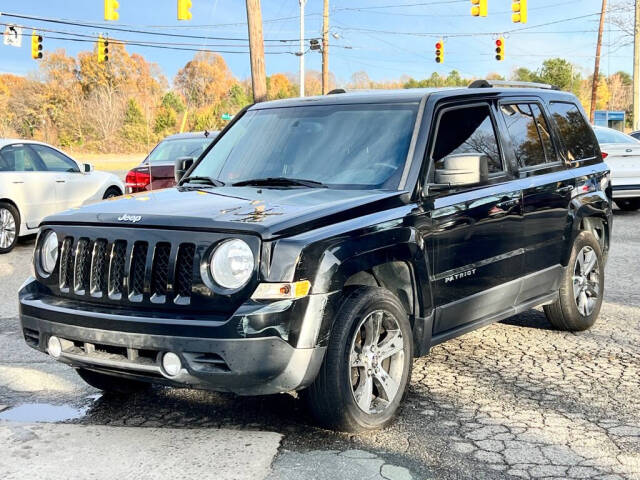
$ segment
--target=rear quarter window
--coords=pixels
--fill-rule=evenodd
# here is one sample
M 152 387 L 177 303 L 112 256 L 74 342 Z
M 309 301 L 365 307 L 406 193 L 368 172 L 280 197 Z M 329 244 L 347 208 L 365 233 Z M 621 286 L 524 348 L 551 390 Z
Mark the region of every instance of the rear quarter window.
M 549 105 L 549 111 L 557 127 L 567 160 L 572 161 L 576 161 L 593 158 L 597 156 L 597 142 L 592 129 L 585 119 L 581 111 L 575 104 L 566 102 L 551 102 Z

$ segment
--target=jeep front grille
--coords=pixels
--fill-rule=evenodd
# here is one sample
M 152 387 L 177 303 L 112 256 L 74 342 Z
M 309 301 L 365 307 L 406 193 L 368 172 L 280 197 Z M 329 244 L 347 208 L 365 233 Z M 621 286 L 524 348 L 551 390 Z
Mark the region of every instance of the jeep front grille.
M 98 299 L 139 303 L 146 299 L 154 303 L 166 303 L 170 298 L 176 305 L 189 305 L 191 300 L 194 275 L 195 245 L 191 243 L 172 244 L 167 242 L 152 243 L 145 241 L 128 242 L 124 240 L 115 240 L 110 242 L 104 238 L 92 239 L 81 237 L 77 239 L 68 235 L 62 242 L 59 272 L 59 292 L 77 296 L 88 296 Z

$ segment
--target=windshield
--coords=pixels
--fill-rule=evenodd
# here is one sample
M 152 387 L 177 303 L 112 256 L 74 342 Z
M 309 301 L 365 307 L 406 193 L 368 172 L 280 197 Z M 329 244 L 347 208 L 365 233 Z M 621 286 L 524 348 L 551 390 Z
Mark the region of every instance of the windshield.
M 151 163 L 174 162 L 180 157 L 192 157 L 196 160 L 213 140 L 215 136 L 211 135 L 208 137 L 196 137 L 177 139 L 169 139 L 161 141 L 152 151 L 147 158 L 146 161 Z
M 252 110 L 243 115 L 214 146 L 192 172 L 190 176 L 202 176 L 214 178 L 230 184 L 256 179 L 275 178 L 303 179 L 321 183 L 333 188 L 374 189 L 393 189 L 397 188 L 406 160 L 419 103 L 397 104 L 366 104 L 292 107 Z
M 595 128 L 594 130 L 599 143 L 638 143 L 638 141 L 632 137 L 623 133 L 610 129 Z

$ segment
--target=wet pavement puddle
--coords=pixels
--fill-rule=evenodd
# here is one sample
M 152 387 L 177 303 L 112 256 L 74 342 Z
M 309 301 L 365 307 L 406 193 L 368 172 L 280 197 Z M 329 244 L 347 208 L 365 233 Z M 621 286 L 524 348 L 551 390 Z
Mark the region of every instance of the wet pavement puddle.
M 55 405 L 43 403 L 29 403 L 10 408 L 0 412 L 0 420 L 14 421 L 19 422 L 59 422 L 78 418 L 84 415 L 89 407 L 86 406 L 78 408 L 65 405 Z

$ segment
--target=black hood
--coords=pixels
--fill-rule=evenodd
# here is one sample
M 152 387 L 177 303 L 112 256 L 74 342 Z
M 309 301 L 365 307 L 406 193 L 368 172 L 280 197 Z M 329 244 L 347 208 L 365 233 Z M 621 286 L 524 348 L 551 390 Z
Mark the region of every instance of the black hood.
M 42 224 L 73 224 L 112 225 L 132 227 L 154 227 L 161 228 L 253 232 L 265 238 L 292 234 L 398 206 L 403 203 L 400 198 L 407 192 L 370 190 L 339 190 L 323 188 L 283 188 L 225 187 L 197 189 L 177 187 L 125 196 L 62 212 L 46 218 Z

